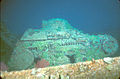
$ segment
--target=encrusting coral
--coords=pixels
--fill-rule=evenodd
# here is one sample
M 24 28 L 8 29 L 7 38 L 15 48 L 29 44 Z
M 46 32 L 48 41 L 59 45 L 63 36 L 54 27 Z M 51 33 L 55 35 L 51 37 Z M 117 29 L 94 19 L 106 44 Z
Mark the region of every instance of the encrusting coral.
M 94 59 L 98 59 L 103 58 L 107 56 L 110 56 L 116 52 L 118 48 L 118 44 L 116 39 L 110 35 L 105 35 L 107 34 L 101 35 L 90 35 L 86 33 L 86 34 L 70 25 L 68 21 L 63 19 L 58 18 L 54 18 L 47 21 L 43 21 L 42 24 L 42 28 L 40 29 L 28 29 L 17 43 L 11 58 L 8 65 L 11 70 L 30 69 L 28 68 L 34 67 L 35 61 L 35 59 L 40 58 L 45 60 L 49 62 L 49 66 L 54 66 L 72 63 L 75 63 L 83 61 L 88 61 L 94 58 Z M 38 63 L 42 61 L 40 59 L 40 61 Z M 20 62 L 23 61 L 25 62 Z M 19 64 L 20 63 L 22 64 Z

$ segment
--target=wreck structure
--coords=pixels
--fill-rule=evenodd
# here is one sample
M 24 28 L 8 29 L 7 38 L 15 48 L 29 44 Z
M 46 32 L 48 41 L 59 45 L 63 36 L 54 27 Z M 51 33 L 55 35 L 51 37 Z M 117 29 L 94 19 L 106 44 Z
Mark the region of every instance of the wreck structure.
M 63 19 L 55 18 L 57 19 L 51 19 L 47 21 L 43 21 L 42 24 L 42 28 L 38 29 L 33 29 L 31 28 L 27 30 L 21 38 L 16 44 L 16 46 L 14 49 L 13 53 L 12 53 L 10 61 L 8 62 L 9 70 L 21 70 L 26 69 L 33 68 L 37 61 L 39 61 L 43 59 L 49 62 L 49 66 L 55 66 L 73 63 L 75 63 L 92 60 L 93 59 L 101 59 L 107 56 L 109 56 L 113 54 L 117 51 L 118 47 L 118 44 L 116 39 L 110 35 L 105 34 L 103 35 L 91 35 L 83 32 L 75 28 L 68 23 L 69 22 Z

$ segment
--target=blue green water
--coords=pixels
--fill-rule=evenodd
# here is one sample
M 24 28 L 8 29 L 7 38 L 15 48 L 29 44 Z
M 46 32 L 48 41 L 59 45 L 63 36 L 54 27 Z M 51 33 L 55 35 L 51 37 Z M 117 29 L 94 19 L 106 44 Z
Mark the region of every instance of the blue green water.
M 117 40 L 119 45 L 120 45 L 120 21 L 120 4 L 119 0 L 78 0 L 33 0 L 35 1 L 31 0 L 2 0 L 1 3 L 1 22 L 5 24 L 10 33 L 14 34 L 13 37 L 8 38 L 13 40 L 14 36 L 18 35 L 18 39 L 19 39 L 23 36 L 25 31 L 30 28 L 38 29 L 42 29 L 42 20 L 48 20 L 54 18 L 61 18 L 66 20 L 75 28 L 84 32 L 84 34 L 94 35 L 103 34 L 103 35 L 106 34 L 111 36 Z M 110 56 L 120 56 L 120 48 L 118 48 L 118 50 Z M 5 39 L 4 40 L 8 43 L 10 43 L 7 38 Z M 73 55 L 69 56 L 68 57 L 72 59 L 73 57 Z M 87 60 L 85 56 L 83 59 L 83 60 Z M 75 62 L 75 59 L 74 61 L 70 60 L 71 62 Z M 91 39 L 93 39 L 94 37 L 91 36 Z M 59 28 L 56 30 L 60 31 Z M 99 39 L 97 38 L 95 36 L 95 39 Z M 14 45 L 10 45 L 14 47 L 15 49 Z M 95 50 L 91 50 L 92 52 Z M 66 55 L 68 54 L 66 53 L 65 53 Z M 67 44 L 69 44 L 68 42 Z M 88 52 L 90 52 L 89 50 Z

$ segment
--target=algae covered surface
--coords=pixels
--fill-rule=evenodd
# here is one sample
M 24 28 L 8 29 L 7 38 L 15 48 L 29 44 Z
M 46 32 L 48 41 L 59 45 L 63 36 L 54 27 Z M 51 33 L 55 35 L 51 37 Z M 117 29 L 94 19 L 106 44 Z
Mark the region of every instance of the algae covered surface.
M 120 77 L 120 57 L 116 57 L 112 58 L 110 57 L 106 57 L 103 59 L 94 60 L 90 61 L 82 62 L 71 64 L 69 64 L 57 66 L 42 68 L 35 68 L 24 70 L 16 71 L 6 72 L 8 71 L 2 72 L 1 71 L 1 75 L 2 79 L 119 79 Z M 107 62 L 112 62 L 110 63 Z
M 82 32 L 82 31 L 75 28 L 68 23 L 69 22 L 63 19 L 55 18 L 56 19 L 51 19 L 47 21 L 43 21 L 42 24 L 42 28 L 40 29 L 35 29 L 31 28 L 25 31 L 25 32 L 21 38 L 16 44 L 16 46 L 11 56 L 11 58 L 8 63 L 9 69 L 10 70 L 20 70 L 24 69 L 33 68 L 37 61 L 41 61 L 43 59 L 49 62 L 49 66 L 54 66 L 72 63 L 75 63 L 84 61 L 88 61 L 94 59 L 98 59 L 103 58 L 107 56 L 110 56 L 116 52 L 118 48 L 118 44 L 116 39 L 110 35 L 105 34 L 103 35 L 92 35 Z M 42 64 L 41 62 L 40 64 Z

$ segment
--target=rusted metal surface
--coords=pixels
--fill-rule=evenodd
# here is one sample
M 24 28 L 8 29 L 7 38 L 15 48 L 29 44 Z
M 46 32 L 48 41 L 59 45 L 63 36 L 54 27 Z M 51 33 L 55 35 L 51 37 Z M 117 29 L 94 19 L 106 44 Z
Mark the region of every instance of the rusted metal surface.
M 26 70 L 16 71 L 6 72 L 8 71 L 4 72 L 1 72 L 1 77 L 4 79 L 119 79 L 120 77 L 120 57 L 114 57 L 116 58 L 111 58 L 111 59 L 110 61 L 108 57 L 108 60 L 104 59 L 94 60 L 93 58 L 91 61 L 81 62 L 73 64 L 69 64 L 57 66 L 42 68 L 35 68 Z M 112 63 L 107 63 L 107 62 L 111 62 Z

